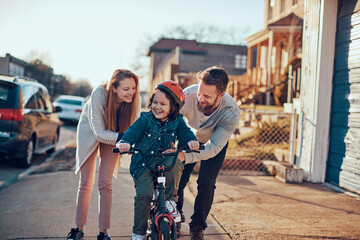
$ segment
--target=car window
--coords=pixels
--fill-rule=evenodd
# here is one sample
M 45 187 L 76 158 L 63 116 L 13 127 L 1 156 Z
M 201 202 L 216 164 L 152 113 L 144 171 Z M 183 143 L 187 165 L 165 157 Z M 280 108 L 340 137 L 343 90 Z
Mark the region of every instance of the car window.
M 8 103 L 8 98 L 9 98 L 8 96 L 9 92 L 9 88 L 0 86 L 0 108 L 4 108 Z
M 36 101 L 36 95 L 35 97 L 36 92 L 36 88 L 30 85 L 27 85 L 21 84 L 23 98 L 23 102 L 24 108 L 31 109 L 36 109 L 37 106 Z
M 82 105 L 82 101 L 78 100 L 68 99 L 60 99 L 55 102 L 66 104 L 81 106 Z
M 42 92 L 41 89 L 38 89 L 37 94 L 36 92 L 37 99 L 38 109 L 45 111 L 46 109 L 46 102 Z
M 30 85 L 22 85 L 23 94 L 24 104 L 25 107 L 23 108 L 32 109 L 37 109 L 37 99 L 36 101 L 37 88 L 34 87 Z
M 48 93 L 45 89 L 41 89 L 42 94 L 42 98 L 44 99 L 45 106 L 45 110 L 48 112 L 53 112 L 52 101 L 51 103 L 50 97 Z
M 2 86 L 1 84 L 0 89 L 0 108 L 12 108 L 15 106 L 16 88 L 14 87 L 6 86 Z

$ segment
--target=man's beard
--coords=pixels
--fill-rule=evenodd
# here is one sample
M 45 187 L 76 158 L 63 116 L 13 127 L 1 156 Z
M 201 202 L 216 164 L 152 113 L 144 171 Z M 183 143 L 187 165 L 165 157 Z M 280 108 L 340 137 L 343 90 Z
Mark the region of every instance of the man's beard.
M 218 96 L 217 96 L 213 104 L 205 106 L 201 106 L 198 101 L 197 104 L 197 109 L 201 112 L 206 115 L 209 114 L 211 114 L 213 111 L 218 100 Z

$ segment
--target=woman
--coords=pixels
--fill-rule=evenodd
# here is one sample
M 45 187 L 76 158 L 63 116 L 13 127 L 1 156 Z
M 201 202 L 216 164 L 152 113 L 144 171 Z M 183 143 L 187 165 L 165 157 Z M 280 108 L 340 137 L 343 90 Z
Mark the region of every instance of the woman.
M 140 110 L 138 84 L 138 76 L 128 70 L 118 69 L 114 73 L 110 81 L 100 85 L 92 91 L 90 98 L 85 105 L 78 124 L 77 133 L 76 166 L 76 173 L 80 172 L 80 179 L 77 197 L 76 228 L 72 228 L 67 237 L 68 240 L 77 240 L 82 239 L 84 235 L 83 228 L 86 223 L 91 194 L 95 182 L 96 166 L 96 158 L 99 149 L 100 151 L 100 158 L 98 182 L 99 194 L 99 231 L 98 240 L 111 240 L 107 232 L 110 227 L 110 216 L 112 201 L 112 176 L 116 174 L 120 165 L 119 155 L 112 152 L 112 149 L 127 129 L 134 121 L 139 114 Z

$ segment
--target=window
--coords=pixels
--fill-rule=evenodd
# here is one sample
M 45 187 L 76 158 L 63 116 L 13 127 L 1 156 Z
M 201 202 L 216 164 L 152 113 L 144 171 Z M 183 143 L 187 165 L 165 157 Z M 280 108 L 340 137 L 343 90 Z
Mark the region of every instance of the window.
M 281 11 L 282 13 L 285 9 L 285 0 L 281 0 Z
M 60 99 L 56 102 L 61 103 L 72 105 L 82 106 L 82 101 L 78 100 L 66 99 Z
M 39 88 L 38 92 L 39 96 L 39 100 L 40 104 L 39 105 L 41 106 L 40 109 L 45 110 L 47 112 L 52 112 L 52 104 L 49 96 L 47 92 L 43 88 Z
M 36 97 L 36 93 L 37 89 L 32 86 L 28 86 L 24 85 L 25 86 L 22 86 L 23 95 L 25 108 L 30 109 L 35 109 L 37 108 Z
M 252 66 L 251 64 L 252 68 L 256 68 L 257 56 L 257 47 L 254 47 L 252 51 Z
M 269 2 L 268 9 L 268 19 L 269 21 L 272 17 L 272 14 L 273 8 L 275 5 L 275 0 L 269 0 L 268 4 Z
M 247 63 L 247 56 L 245 55 L 236 54 L 235 57 L 235 63 L 234 67 L 237 69 L 246 69 Z
M 9 75 L 14 76 L 24 76 L 25 69 L 23 69 L 25 68 L 11 62 L 9 64 Z
M 8 105 L 7 103 L 9 96 L 8 96 L 10 91 L 8 87 L 6 87 L 0 86 L 0 108 L 4 108 Z

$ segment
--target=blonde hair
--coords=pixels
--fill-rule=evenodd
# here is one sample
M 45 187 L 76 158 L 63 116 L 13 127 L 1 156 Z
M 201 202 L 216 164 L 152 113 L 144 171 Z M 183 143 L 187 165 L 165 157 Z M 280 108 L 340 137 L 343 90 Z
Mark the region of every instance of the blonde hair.
M 109 82 L 104 84 L 107 94 L 106 94 L 105 117 L 105 121 L 106 129 L 112 131 L 117 132 L 125 132 L 128 128 L 135 120 L 136 115 L 139 102 L 139 88 L 138 84 L 139 80 L 138 76 L 128 70 L 124 69 L 118 69 L 114 71 L 114 72 Z M 127 78 L 131 78 L 135 81 L 136 87 L 136 91 L 133 97 L 133 101 L 130 103 L 122 102 L 119 107 L 120 114 L 118 120 L 116 116 L 117 115 L 116 100 L 116 94 L 112 90 L 113 87 L 116 88 L 120 85 L 120 81 L 121 81 Z

